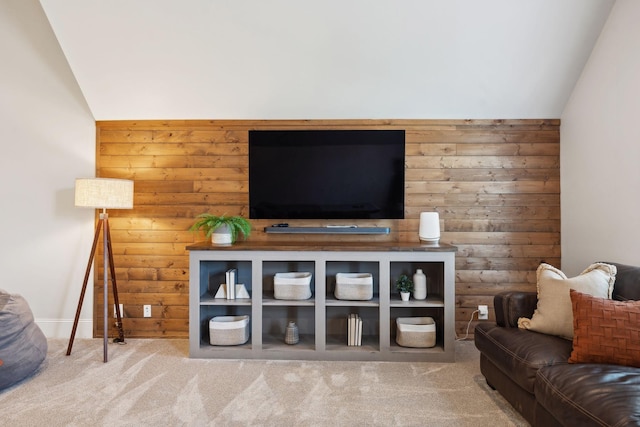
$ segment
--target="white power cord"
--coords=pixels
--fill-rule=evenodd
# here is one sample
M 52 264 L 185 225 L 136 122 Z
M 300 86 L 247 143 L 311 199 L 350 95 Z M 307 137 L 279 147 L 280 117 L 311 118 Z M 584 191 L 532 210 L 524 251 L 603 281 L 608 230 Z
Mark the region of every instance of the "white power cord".
M 465 336 L 462 338 L 457 337 L 457 332 L 456 335 L 456 341 L 462 341 L 467 339 L 469 334 L 469 330 L 471 323 L 473 320 L 473 318 L 474 314 L 479 313 L 479 310 L 476 310 L 471 313 L 471 317 L 467 325 L 466 332 Z

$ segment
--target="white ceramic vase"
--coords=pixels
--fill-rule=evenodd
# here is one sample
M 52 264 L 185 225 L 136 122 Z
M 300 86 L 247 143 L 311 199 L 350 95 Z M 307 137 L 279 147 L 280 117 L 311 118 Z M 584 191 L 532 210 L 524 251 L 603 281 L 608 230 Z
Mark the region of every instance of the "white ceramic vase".
M 427 295 L 427 280 L 426 276 L 421 269 L 417 269 L 415 274 L 413 275 L 414 289 L 413 295 L 416 300 L 422 300 L 426 299 Z

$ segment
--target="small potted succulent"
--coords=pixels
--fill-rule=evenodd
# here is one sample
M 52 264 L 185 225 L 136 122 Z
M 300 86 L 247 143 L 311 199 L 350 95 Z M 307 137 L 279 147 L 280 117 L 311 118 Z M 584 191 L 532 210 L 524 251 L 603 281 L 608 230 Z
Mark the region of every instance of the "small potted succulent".
M 411 278 L 404 274 L 396 280 L 395 284 L 396 288 L 400 293 L 402 301 L 408 301 L 410 294 L 414 288 L 414 284 Z
M 240 216 L 229 216 L 225 214 L 221 216 L 205 213 L 197 216 L 197 220 L 190 228 L 191 231 L 203 230 L 207 238 L 211 237 L 213 245 L 227 245 L 235 243 L 241 233 L 245 239 L 250 235 L 251 229 L 251 225 L 248 220 Z

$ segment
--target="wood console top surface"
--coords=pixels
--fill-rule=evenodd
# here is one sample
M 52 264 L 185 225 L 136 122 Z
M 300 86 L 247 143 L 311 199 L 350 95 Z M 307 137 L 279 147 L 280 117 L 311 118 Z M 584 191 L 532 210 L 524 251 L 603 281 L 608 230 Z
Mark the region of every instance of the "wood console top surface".
M 245 250 L 252 251 L 362 251 L 381 252 L 385 251 L 410 252 L 457 252 L 457 247 L 444 243 L 433 243 L 425 244 L 410 242 L 314 242 L 310 241 L 300 242 L 280 241 L 282 242 L 261 242 L 239 241 L 232 245 L 214 245 L 209 241 L 194 243 L 185 248 L 190 251 L 241 251 Z

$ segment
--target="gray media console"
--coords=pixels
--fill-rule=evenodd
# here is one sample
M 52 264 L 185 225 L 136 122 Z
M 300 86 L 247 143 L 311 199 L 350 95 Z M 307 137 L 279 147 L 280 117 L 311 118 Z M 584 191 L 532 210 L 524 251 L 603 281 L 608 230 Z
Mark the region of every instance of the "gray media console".
M 321 243 L 307 242 L 239 242 L 231 246 L 218 247 L 206 242 L 187 246 L 190 252 L 189 329 L 190 358 L 278 359 L 289 360 L 348 360 L 453 362 L 455 357 L 454 303 L 455 289 L 455 247 L 447 244 L 422 245 L 418 243 L 358 242 Z M 395 343 L 397 317 L 432 317 L 436 324 L 436 343 L 434 347 L 422 348 L 401 347 Z M 249 316 L 249 340 L 242 345 L 210 345 L 209 322 L 214 316 Z M 373 299 L 361 301 L 339 300 L 334 297 L 335 278 L 337 273 L 370 273 L 373 278 Z M 311 298 L 302 300 L 274 299 L 274 274 L 284 272 L 312 272 Z M 402 274 L 412 275 L 419 267 L 427 276 L 428 295 L 426 300 L 402 302 L 393 283 Z M 237 283 L 244 284 L 250 298 L 227 299 L 214 297 L 220 285 L 225 282 L 225 272 L 230 269 L 237 269 Z M 362 345 L 349 347 L 347 340 L 347 319 L 350 313 L 358 314 L 362 320 Z M 285 344 L 284 338 L 288 321 L 294 321 L 298 327 L 300 340 L 296 345 Z

